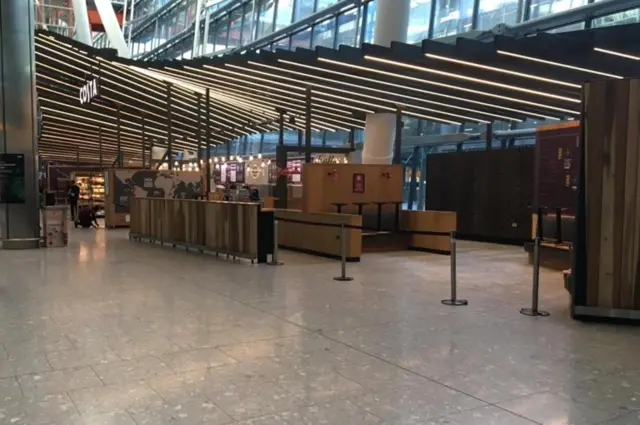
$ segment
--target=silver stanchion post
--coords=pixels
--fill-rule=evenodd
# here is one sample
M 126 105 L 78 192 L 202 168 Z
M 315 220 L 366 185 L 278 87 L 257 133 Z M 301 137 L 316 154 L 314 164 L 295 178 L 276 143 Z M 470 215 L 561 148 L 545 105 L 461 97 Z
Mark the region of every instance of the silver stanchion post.
M 521 314 L 531 316 L 541 316 L 545 317 L 550 315 L 549 312 L 538 309 L 539 301 L 539 273 L 540 263 L 539 265 L 540 257 L 540 237 L 538 236 L 534 239 L 533 256 L 533 268 L 532 303 L 531 308 L 522 308 L 520 311 Z
M 339 281 L 352 281 L 354 278 L 346 276 L 346 268 L 347 246 L 347 234 L 344 222 L 341 226 L 340 236 L 341 248 L 341 275 L 337 277 L 334 277 L 334 280 Z
M 281 265 L 284 263 L 278 261 L 278 221 L 274 216 L 273 233 L 273 249 L 272 258 L 271 262 L 267 263 L 269 265 L 276 266 Z
M 468 305 L 468 300 L 463 300 L 457 299 L 457 280 L 456 257 L 456 236 L 455 232 L 451 232 L 450 237 L 450 255 L 451 285 L 451 298 L 449 299 L 441 300 L 442 304 L 452 306 L 464 306 Z

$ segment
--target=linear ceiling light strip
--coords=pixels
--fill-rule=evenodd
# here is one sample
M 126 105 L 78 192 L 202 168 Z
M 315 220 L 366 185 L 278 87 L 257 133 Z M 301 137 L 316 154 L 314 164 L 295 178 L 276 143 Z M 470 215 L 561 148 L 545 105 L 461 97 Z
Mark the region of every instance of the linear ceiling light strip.
M 304 98 L 305 95 L 302 93 L 293 93 L 289 90 L 274 87 L 270 87 L 267 85 L 254 82 L 250 81 L 244 81 L 233 76 L 221 74 L 220 76 L 218 73 L 215 77 L 233 81 L 237 83 L 242 87 L 242 84 L 245 84 L 258 87 L 265 89 L 287 94 L 290 96 L 294 96 Z M 205 78 L 210 81 L 215 81 L 217 80 L 208 76 L 200 78 Z M 176 70 L 176 72 L 182 72 L 186 73 L 186 71 Z M 291 88 L 294 86 L 286 85 Z M 189 68 L 188 66 L 184 68 Z M 190 68 L 196 70 L 198 69 Z
M 88 59 L 91 61 L 95 62 L 96 60 L 90 57 L 87 51 L 80 49 L 60 41 L 60 40 L 46 36 L 36 35 L 36 41 L 42 41 L 50 45 L 55 46 L 59 50 L 71 53 Z
M 559 118 L 510 107 L 505 106 L 462 97 L 455 96 L 446 94 L 390 82 L 388 81 L 375 79 L 353 74 L 349 74 L 331 69 L 327 68 L 317 67 L 281 59 L 277 60 L 279 62 L 320 72 L 325 72 L 334 75 L 338 75 L 358 80 L 414 92 L 459 101 L 467 104 L 469 103 L 494 109 L 518 113 L 524 116 L 546 119 L 559 120 Z M 424 99 L 424 101 L 446 107 L 475 112 L 476 110 L 465 108 L 458 106 Z M 481 112 L 488 115 L 501 116 L 494 113 L 486 112 Z M 419 83 L 423 80 L 416 79 Z
M 232 75 L 236 77 L 243 77 L 248 78 L 265 83 L 273 84 L 277 86 L 299 91 L 304 92 L 306 89 L 302 87 L 295 86 L 290 84 L 283 83 L 255 76 L 248 75 L 241 73 L 229 70 L 222 67 L 213 67 L 205 65 L 205 68 L 210 69 L 217 72 L 221 72 Z
M 536 62 L 554 66 L 569 69 L 597 75 L 604 76 L 612 78 L 621 79 L 625 77 L 617 75 L 603 72 L 595 70 L 571 65 L 558 62 L 551 61 L 539 58 L 510 52 L 502 50 L 497 50 L 497 53 L 503 55 L 513 57 L 524 60 Z
M 63 132 L 76 135 L 83 136 L 102 137 L 103 140 L 108 141 L 117 141 L 117 130 L 113 130 L 109 128 L 103 128 L 101 136 L 100 134 L 83 128 L 79 128 L 62 124 L 56 123 L 44 122 L 44 132 L 49 130 L 57 132 Z M 120 137 L 122 141 L 124 141 L 139 144 L 141 143 L 141 135 L 137 137 L 128 134 L 121 131 Z
M 403 114 L 406 115 L 420 118 L 433 121 L 442 121 L 444 120 L 437 118 L 433 117 L 422 114 L 417 113 L 408 111 L 403 111 Z M 447 124 L 462 125 L 462 122 L 448 121 L 443 121 Z
M 317 59 L 322 62 L 329 63 L 349 68 L 356 69 L 397 78 L 440 87 L 461 91 L 517 103 L 528 105 L 539 108 L 563 112 L 572 116 L 578 116 L 579 112 L 577 111 L 546 104 L 511 97 L 458 86 L 418 78 L 390 72 L 382 70 L 349 64 L 344 62 L 336 61 L 324 58 Z
M 209 81 L 217 81 L 209 78 L 205 77 L 199 75 L 195 75 L 187 72 L 183 71 L 181 72 L 189 76 L 180 75 L 179 78 L 184 79 L 188 81 L 199 81 L 194 78 L 201 78 L 206 79 Z M 259 109 L 261 108 L 256 108 L 256 106 L 252 103 L 241 102 L 243 103 L 241 104 L 247 108 Z M 262 113 L 277 117 L 277 113 L 267 110 L 262 110 Z M 180 72 L 181 70 L 172 70 L 176 72 Z M 164 71 L 157 71 L 164 73 L 168 73 Z M 225 101 L 224 98 L 220 100 Z
M 362 97 L 380 102 L 386 102 L 394 104 L 398 104 L 401 102 L 397 102 L 391 99 L 377 97 L 357 92 L 340 90 L 340 89 L 333 87 L 310 82 L 309 84 L 313 86 L 334 91 L 339 91 L 342 93 Z M 434 113 L 451 116 L 455 118 L 461 118 L 471 122 L 488 123 L 490 122 L 477 117 L 471 117 L 444 111 L 427 108 L 415 105 L 404 105 L 412 108 Z M 227 65 L 235 68 L 242 69 L 247 71 L 270 76 L 274 78 L 281 78 L 290 81 L 300 81 L 288 77 L 264 72 L 249 68 L 246 68 L 234 65 Z M 386 94 L 406 98 L 407 96 L 389 92 L 384 93 Z
M 607 49 L 596 47 L 595 46 L 594 51 L 606 54 L 620 57 L 628 59 L 637 61 L 640 60 L 640 56 L 637 56 L 625 53 Z
M 237 96 L 244 98 L 247 89 L 257 91 L 260 93 L 255 94 L 261 98 L 265 96 L 259 92 L 259 90 L 251 88 L 247 88 L 240 85 L 234 83 L 230 83 L 225 81 L 224 83 L 238 88 L 238 90 L 232 89 L 228 87 L 221 86 L 219 89 L 232 91 Z M 274 94 L 272 93 L 267 96 L 274 96 L 283 98 L 287 103 L 278 101 L 277 100 L 277 104 L 282 107 L 291 109 L 291 103 L 299 103 L 304 104 L 304 100 L 292 99 L 286 96 Z M 247 98 L 247 100 L 257 103 L 257 99 L 253 98 Z M 272 102 L 276 102 L 276 100 L 272 99 L 265 99 L 265 101 Z M 207 77 L 202 77 L 208 80 L 212 80 Z M 334 102 L 326 101 L 333 104 Z M 318 100 L 317 98 L 313 100 Z
M 38 67 L 43 67 L 53 71 L 54 74 L 62 74 L 81 81 L 84 81 L 84 78 L 67 72 L 59 69 L 57 69 L 49 65 L 42 63 L 37 63 L 36 68 L 37 71 Z M 63 82 L 60 80 L 55 80 L 61 82 Z
M 537 96 L 545 97 L 573 103 L 581 103 L 580 99 L 557 95 L 547 92 L 530 89 L 478 78 L 463 75 L 414 65 L 373 56 L 365 55 L 364 58 L 370 61 L 417 71 L 437 75 L 460 80 L 499 88 L 514 91 L 525 93 Z
M 43 134 L 64 135 L 68 137 L 70 136 L 77 137 L 89 137 L 97 139 L 101 139 L 106 142 L 117 142 L 117 137 L 113 137 L 112 135 L 103 134 L 101 135 L 87 132 L 83 132 L 78 129 L 75 131 L 67 129 L 60 128 L 50 125 L 45 125 L 43 130 Z M 125 137 L 121 134 L 120 138 L 122 142 L 123 142 L 141 145 L 141 141 Z
M 303 101 L 297 101 L 298 104 L 289 99 L 285 99 L 285 101 L 275 100 L 277 99 L 273 99 L 263 100 L 266 102 L 270 102 L 274 103 L 279 107 L 284 108 L 290 110 L 295 110 L 300 114 L 304 114 L 305 110 Z M 317 111 L 317 115 L 322 115 L 322 111 Z M 344 126 L 346 123 L 343 121 L 340 122 Z M 320 99 L 315 98 L 316 101 L 320 101 Z M 236 95 L 241 96 L 241 94 L 239 93 Z M 326 102 L 334 103 L 330 101 Z M 312 104 L 312 109 L 314 107 Z M 321 117 L 326 118 L 327 117 Z
M 470 108 L 460 107 L 439 102 L 432 101 L 425 99 L 400 93 L 393 92 L 350 83 L 336 79 L 335 80 L 308 73 L 303 73 L 286 68 L 284 69 L 256 62 L 249 61 L 249 63 L 254 65 L 282 71 L 298 75 L 305 76 L 342 85 L 370 91 L 386 95 L 390 95 L 423 103 L 432 104 L 443 106 L 453 109 L 463 110 L 481 115 L 485 115 L 510 121 L 523 122 L 520 119 L 513 117 L 496 114 Z M 436 112 L 448 115 L 454 115 L 451 113 L 446 113 L 443 111 L 438 111 Z M 317 70 L 319 68 L 312 68 Z M 463 117 L 461 115 L 456 116 Z
M 386 102 L 394 104 L 400 103 L 393 100 L 351 91 L 346 91 L 333 87 L 310 82 L 309 84 L 314 87 L 318 87 L 334 91 L 339 91 L 342 93 L 374 100 L 380 102 Z M 455 118 L 461 118 L 473 122 L 488 123 L 490 122 L 476 117 L 463 116 L 449 112 L 436 110 L 415 105 L 406 105 L 416 109 L 420 109 L 425 111 L 437 113 L 451 116 Z M 294 82 L 299 81 L 292 78 L 260 71 L 254 69 L 241 67 L 234 65 L 226 65 L 231 67 L 241 69 L 247 71 L 269 76 L 275 78 L 279 78 Z M 351 98 L 338 97 L 338 98 L 355 102 L 360 102 Z M 394 111 L 394 108 L 388 108 L 388 110 Z M 394 93 L 388 93 L 392 95 L 397 95 Z M 386 108 L 383 106 L 378 106 L 380 108 Z M 323 93 L 317 91 L 314 93 Z M 327 95 L 328 96 L 336 96 L 334 95 Z
M 85 75 L 90 74 L 89 70 L 87 69 L 82 69 L 61 60 L 51 57 L 40 52 L 36 51 L 36 65 L 40 65 L 40 64 L 37 59 L 38 56 L 40 56 L 60 64 L 66 67 L 76 70 Z M 84 80 L 84 78 L 80 77 L 76 77 L 79 78 Z M 55 70 L 58 71 L 60 70 Z
M 579 84 L 571 83 L 563 81 L 515 71 L 507 69 L 490 66 L 443 56 L 429 53 L 426 53 L 425 56 L 432 59 L 459 64 L 475 68 L 496 72 L 498 73 L 511 75 L 543 82 L 559 85 L 572 88 L 581 89 L 582 86 Z
M 76 110 L 80 110 L 81 112 L 106 118 L 115 120 L 117 118 L 108 115 L 93 111 L 87 108 L 83 108 L 67 104 L 50 99 L 44 97 L 40 97 L 40 99 L 49 102 L 63 106 L 72 109 Z M 140 127 L 143 125 L 132 121 L 121 118 L 121 123 L 123 123 Z M 161 129 L 154 129 L 153 127 L 145 128 L 145 132 L 149 134 L 154 134 L 149 130 L 153 130 L 164 131 Z M 117 125 L 111 123 L 108 125 Z M 82 118 L 87 118 L 86 116 Z M 135 130 L 139 132 L 141 131 Z
M 47 124 L 47 120 L 51 119 L 56 121 L 68 122 L 73 124 L 76 126 L 83 126 L 93 128 L 95 128 L 95 125 L 68 119 L 49 114 L 43 114 L 43 120 L 45 125 Z M 132 137 L 139 137 L 139 134 L 132 134 L 129 130 L 121 128 L 121 134 L 123 134 Z M 105 131 L 110 131 L 116 133 L 116 129 L 111 129 L 108 127 L 103 127 L 102 130 Z M 53 110 L 53 113 L 58 112 L 55 110 Z M 105 124 L 101 122 L 100 124 Z M 58 123 L 54 123 L 57 125 Z M 161 138 L 164 139 L 164 137 Z
M 60 146 L 66 143 L 75 147 L 80 147 L 89 148 L 92 146 L 96 146 L 91 149 L 101 150 L 99 142 L 73 137 L 74 138 L 61 136 L 48 135 L 42 137 L 39 142 L 39 144 L 47 141 L 56 146 Z M 131 146 L 121 144 L 121 151 L 137 152 L 141 147 Z M 102 151 L 117 150 L 117 146 L 102 143 Z
M 44 90 L 55 94 L 61 96 L 77 100 L 75 96 L 68 95 L 45 87 L 37 85 L 38 90 Z M 149 125 L 149 128 L 154 129 L 158 131 L 167 131 L 163 127 L 167 124 L 160 123 L 152 120 L 146 119 L 145 124 L 153 123 L 161 127 L 159 128 L 155 128 Z M 112 111 L 116 111 L 116 109 L 99 103 L 93 103 L 92 105 L 98 106 L 98 107 Z M 140 118 L 140 117 L 131 113 L 121 110 L 121 114 L 124 115 L 131 116 L 135 118 Z M 78 108 L 72 105 L 65 104 L 72 108 L 77 109 L 87 110 L 90 112 L 92 111 L 86 108 Z M 160 117 L 159 115 L 152 113 L 148 113 L 159 117 L 164 119 L 164 117 Z M 50 100 L 41 96 L 44 100 L 52 101 Z M 125 107 L 130 107 L 130 105 L 125 105 Z M 114 119 L 116 117 L 108 117 Z

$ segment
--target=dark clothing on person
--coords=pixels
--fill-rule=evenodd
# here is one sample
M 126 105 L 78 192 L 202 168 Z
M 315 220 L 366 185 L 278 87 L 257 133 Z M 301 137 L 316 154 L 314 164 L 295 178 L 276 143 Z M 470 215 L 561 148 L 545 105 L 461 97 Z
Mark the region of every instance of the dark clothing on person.
M 89 228 L 93 226 L 98 227 L 97 218 L 96 220 L 96 215 L 93 209 L 89 208 L 82 208 L 78 213 L 78 217 L 75 223 L 75 227 Z
M 69 190 L 68 195 L 68 199 L 71 211 L 71 217 L 74 222 L 78 214 L 78 202 L 80 194 L 80 188 L 77 184 L 73 184 Z

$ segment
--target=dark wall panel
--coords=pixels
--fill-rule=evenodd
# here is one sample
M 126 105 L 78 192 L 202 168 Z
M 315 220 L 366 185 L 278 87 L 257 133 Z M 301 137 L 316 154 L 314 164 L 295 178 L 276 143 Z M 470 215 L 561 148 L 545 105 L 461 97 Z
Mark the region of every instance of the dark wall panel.
M 456 211 L 458 215 L 458 232 L 460 236 L 483 240 L 515 243 L 531 239 L 531 206 L 533 199 L 534 156 L 536 151 L 532 148 L 446 153 L 429 155 L 427 167 L 427 209 Z

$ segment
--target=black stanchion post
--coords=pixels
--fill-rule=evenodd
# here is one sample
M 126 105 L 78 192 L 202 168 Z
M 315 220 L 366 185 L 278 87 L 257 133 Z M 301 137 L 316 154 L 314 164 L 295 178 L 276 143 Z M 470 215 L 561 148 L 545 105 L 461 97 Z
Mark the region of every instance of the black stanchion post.
M 548 311 L 539 310 L 539 290 L 540 246 L 543 234 L 542 225 L 542 209 L 539 207 L 538 212 L 536 236 L 534 240 L 533 255 L 533 273 L 532 296 L 532 304 L 531 308 L 522 308 L 520 311 L 521 314 L 529 316 L 539 316 L 546 317 L 550 315 Z
M 456 245 L 456 236 L 455 232 L 451 232 L 450 237 L 450 257 L 451 279 L 451 298 L 449 299 L 441 300 L 442 304 L 452 306 L 464 306 L 468 305 L 468 300 L 463 300 L 457 299 L 457 284 Z
M 342 223 L 340 232 L 341 258 L 341 275 L 333 279 L 337 281 L 341 281 L 345 282 L 354 280 L 352 279 L 354 278 L 346 276 L 346 268 L 347 246 L 347 233 L 346 228 L 344 223 Z
M 276 266 L 284 264 L 278 261 L 278 221 L 274 216 L 273 231 L 273 249 L 272 258 L 271 262 L 267 263 L 269 265 Z

